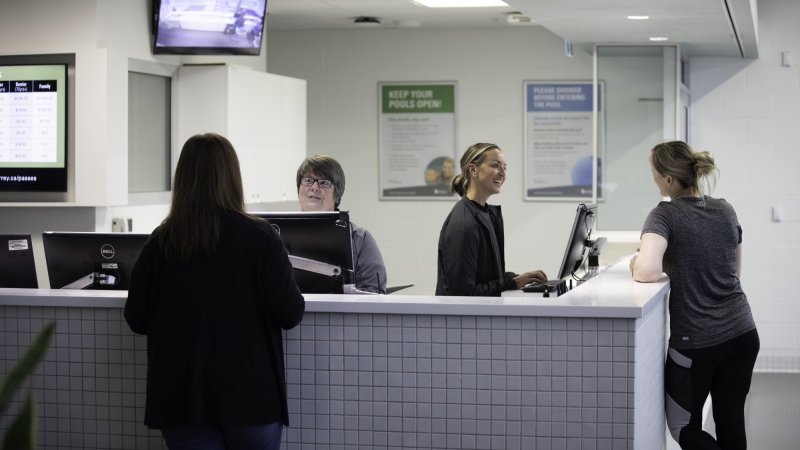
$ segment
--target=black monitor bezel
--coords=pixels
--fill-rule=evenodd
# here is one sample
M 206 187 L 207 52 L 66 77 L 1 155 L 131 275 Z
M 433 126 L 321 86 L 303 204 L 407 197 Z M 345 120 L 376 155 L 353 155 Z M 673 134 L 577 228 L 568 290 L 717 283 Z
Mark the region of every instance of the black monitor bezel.
M 10 234 L 0 234 L 0 268 L 0 288 L 22 288 L 35 289 L 39 287 L 36 270 L 34 253 L 30 234 L 8 233 Z M 25 240 L 27 244 L 26 249 L 16 250 L 11 250 L 9 242 L 13 240 Z
M 352 284 L 355 258 L 353 251 L 352 230 L 348 211 L 298 212 L 250 212 L 249 214 L 266 220 L 276 228 L 290 255 L 341 267 L 341 276 L 329 276 L 312 273 L 299 269 L 294 270 L 297 283 L 303 293 L 343 293 L 343 284 Z M 285 233 L 298 221 L 304 221 L 304 227 L 318 227 L 318 231 L 312 235 L 316 240 Z M 330 239 L 318 240 L 327 232 Z
M 51 289 L 60 289 L 86 275 L 93 273 L 97 262 L 115 262 L 119 264 L 120 278 L 118 286 L 105 288 L 98 286 L 86 287 L 91 289 L 127 290 L 133 267 L 145 242 L 150 236 L 149 234 L 108 232 L 79 232 L 47 231 L 42 234 L 42 238 L 49 281 Z M 100 256 L 100 249 L 103 245 L 110 243 L 119 246 L 121 242 L 125 245 L 114 249 L 114 255 L 110 258 Z M 138 247 L 138 251 L 133 251 L 130 247 Z
M 586 261 L 591 246 L 586 245 L 587 241 L 591 238 L 591 234 L 595 227 L 597 215 L 597 204 L 582 204 L 578 205 L 572 227 L 568 238 L 567 243 L 558 274 L 558 279 L 564 280 L 571 277 L 575 279 L 580 279 L 576 274 L 580 268 Z M 587 221 L 592 221 L 588 225 Z

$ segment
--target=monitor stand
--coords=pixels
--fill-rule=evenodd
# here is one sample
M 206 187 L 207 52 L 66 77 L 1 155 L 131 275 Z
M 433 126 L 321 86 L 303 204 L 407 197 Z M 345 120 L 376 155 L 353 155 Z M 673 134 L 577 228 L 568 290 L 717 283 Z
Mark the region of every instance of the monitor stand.
M 579 282 L 581 283 L 587 281 L 600 273 L 599 259 L 600 253 L 608 240 L 604 237 L 600 237 L 595 240 L 586 242 L 588 243 L 590 248 L 588 258 L 588 267 L 586 272 Z
M 61 289 L 84 289 L 89 287 L 93 285 L 94 281 L 94 273 L 91 273 L 74 281 L 62 287 Z
M 314 273 L 330 276 L 340 276 L 342 271 L 341 267 L 318 261 L 312 259 L 289 255 L 290 262 L 294 268 L 308 271 Z
M 78 279 L 62 287 L 61 289 L 86 289 L 92 287 L 111 289 L 118 283 L 118 277 L 114 276 L 115 275 L 94 272 Z
M 377 293 L 373 292 L 366 291 L 360 290 L 353 284 L 344 284 L 343 287 L 343 294 L 353 294 L 374 295 L 378 295 Z
M 114 289 L 120 283 L 119 270 L 119 265 L 115 262 L 99 262 L 95 264 L 95 271 L 80 278 L 62 287 L 61 289 L 86 289 L 92 287 L 99 289 Z
M 342 270 L 340 266 L 333 265 L 307 258 L 289 255 L 289 259 L 293 267 L 293 268 L 302 270 L 331 277 L 338 277 L 342 275 Z M 353 294 L 376 295 L 376 293 L 360 290 L 353 284 L 342 284 L 342 294 Z

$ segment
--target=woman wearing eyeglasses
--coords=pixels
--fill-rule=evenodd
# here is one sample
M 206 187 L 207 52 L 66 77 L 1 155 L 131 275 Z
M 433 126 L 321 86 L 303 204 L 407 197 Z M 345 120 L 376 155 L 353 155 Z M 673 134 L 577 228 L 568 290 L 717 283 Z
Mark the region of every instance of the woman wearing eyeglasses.
M 345 190 L 345 177 L 343 169 L 337 160 L 327 155 L 313 155 L 306 158 L 300 165 L 297 171 L 296 180 L 298 191 L 298 199 L 302 211 L 337 211 Z M 351 222 L 354 257 L 355 286 L 358 290 L 386 294 L 387 275 L 381 253 L 373 236 L 365 229 Z

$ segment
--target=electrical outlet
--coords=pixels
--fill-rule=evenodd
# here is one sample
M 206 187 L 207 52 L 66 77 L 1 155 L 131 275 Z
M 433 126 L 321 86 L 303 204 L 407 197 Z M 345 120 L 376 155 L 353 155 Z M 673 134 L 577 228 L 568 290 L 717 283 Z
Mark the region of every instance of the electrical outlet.
M 112 232 L 123 232 L 127 231 L 127 222 L 126 218 L 122 217 L 116 217 L 112 219 Z

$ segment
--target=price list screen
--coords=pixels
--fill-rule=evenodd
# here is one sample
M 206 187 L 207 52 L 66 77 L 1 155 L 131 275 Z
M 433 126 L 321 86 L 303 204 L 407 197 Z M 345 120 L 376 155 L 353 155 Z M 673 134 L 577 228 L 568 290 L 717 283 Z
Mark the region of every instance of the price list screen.
M 41 65 L 0 66 L 0 190 L 61 190 L 62 180 L 65 188 L 66 172 L 66 93 L 67 79 L 65 64 Z

